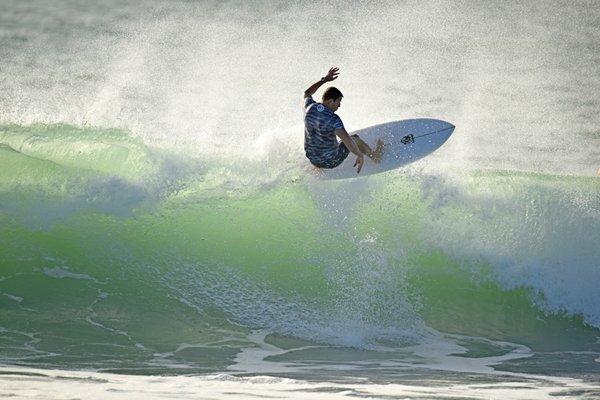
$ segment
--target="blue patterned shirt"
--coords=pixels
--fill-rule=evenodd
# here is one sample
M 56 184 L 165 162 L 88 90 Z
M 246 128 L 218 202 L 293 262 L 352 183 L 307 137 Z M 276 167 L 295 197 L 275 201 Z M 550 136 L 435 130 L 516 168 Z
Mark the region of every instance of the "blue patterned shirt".
M 339 116 L 335 114 L 332 110 L 320 103 L 315 102 L 310 96 L 304 99 L 304 116 L 305 134 L 304 147 L 307 158 L 314 163 L 322 163 L 336 156 L 339 144 L 334 131 L 337 129 L 343 129 L 344 126 Z

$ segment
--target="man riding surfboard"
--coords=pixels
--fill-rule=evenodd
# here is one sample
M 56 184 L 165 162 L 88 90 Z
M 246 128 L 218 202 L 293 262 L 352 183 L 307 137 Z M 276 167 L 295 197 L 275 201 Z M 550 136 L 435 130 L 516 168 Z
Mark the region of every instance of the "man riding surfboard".
M 339 109 L 343 95 L 336 87 L 330 87 L 324 91 L 321 104 L 313 100 L 312 95 L 325 83 L 337 79 L 339 72 L 337 66 L 329 69 L 329 73 L 304 91 L 304 114 L 305 136 L 304 147 L 306 156 L 313 165 L 320 168 L 334 168 L 341 164 L 347 157 L 350 151 L 358 157 L 354 164 L 359 174 L 363 166 L 365 154 L 376 163 L 380 161 L 384 145 L 382 141 L 378 140 L 374 151 L 357 135 L 350 136 L 346 131 L 341 119 L 335 112 Z M 341 142 L 337 141 L 336 136 L 340 138 Z

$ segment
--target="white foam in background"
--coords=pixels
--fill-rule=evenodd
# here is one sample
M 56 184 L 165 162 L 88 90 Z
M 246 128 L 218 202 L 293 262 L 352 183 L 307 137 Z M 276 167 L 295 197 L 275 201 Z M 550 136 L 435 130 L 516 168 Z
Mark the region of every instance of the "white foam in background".
M 460 264 L 476 272 L 482 262 L 489 266 L 495 279 L 507 289 L 522 287 L 531 289 L 534 299 L 542 309 L 552 313 L 580 314 L 588 324 L 600 327 L 600 311 L 598 305 L 600 270 L 598 244 L 600 240 L 600 220 L 597 213 L 600 208 L 600 195 L 597 190 L 556 179 L 546 180 L 533 176 L 483 175 L 469 178 L 436 178 L 424 179 L 422 185 L 425 197 L 431 203 L 422 238 L 424 242 L 459 260 Z
M 262 164 L 269 154 L 281 160 L 302 158 L 301 92 L 334 65 L 341 66 L 341 78 L 334 83 L 346 94 L 340 113 L 349 131 L 389 120 L 424 116 L 449 120 L 457 126 L 455 137 L 444 147 L 443 161 L 474 168 L 520 169 L 590 175 L 597 171 L 598 141 L 598 56 L 598 13 L 592 2 L 575 4 L 559 1 L 540 8 L 534 3 L 492 6 L 469 2 L 419 2 L 360 4 L 343 2 L 290 4 L 285 2 L 225 3 L 149 2 L 142 7 L 120 3 L 78 7 L 58 0 L 53 2 L 3 3 L 2 80 L 0 87 L 5 94 L 0 101 L 0 122 L 57 122 L 127 128 L 150 144 L 243 163 Z

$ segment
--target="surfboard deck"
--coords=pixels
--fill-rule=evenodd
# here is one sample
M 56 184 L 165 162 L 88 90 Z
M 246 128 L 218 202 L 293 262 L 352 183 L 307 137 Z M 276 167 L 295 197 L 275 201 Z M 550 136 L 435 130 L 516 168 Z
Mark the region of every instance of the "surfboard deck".
M 371 175 L 391 170 L 413 162 L 430 154 L 444 144 L 453 133 L 455 126 L 448 122 L 435 119 L 408 119 L 381 124 L 354 131 L 350 135 L 357 134 L 373 148 L 380 137 L 383 141 L 385 146 L 381 161 L 376 164 L 367 156 L 360 174 L 357 174 L 354 164 L 356 157 L 351 153 L 337 168 L 327 169 L 312 167 L 314 172 L 318 178 L 328 180 L 353 178 Z

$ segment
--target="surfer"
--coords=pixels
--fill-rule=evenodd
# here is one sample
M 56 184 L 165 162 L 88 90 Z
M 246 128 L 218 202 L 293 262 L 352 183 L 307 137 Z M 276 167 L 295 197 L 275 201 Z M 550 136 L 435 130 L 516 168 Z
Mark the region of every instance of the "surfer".
M 343 95 L 336 87 L 328 87 L 322 95 L 322 104 L 313 100 L 312 95 L 325 83 L 337 79 L 339 72 L 339 68 L 331 67 L 327 75 L 304 91 L 304 114 L 305 136 L 304 147 L 306 156 L 314 166 L 321 168 L 334 168 L 341 164 L 347 157 L 350 151 L 357 156 L 354 166 L 359 174 L 363 166 L 365 154 L 377 164 L 381 159 L 384 145 L 382 139 L 378 140 L 374 151 L 357 135 L 350 136 L 346 131 L 341 119 L 335 112 L 340 108 Z M 337 141 L 336 136 L 340 138 L 341 142 Z

